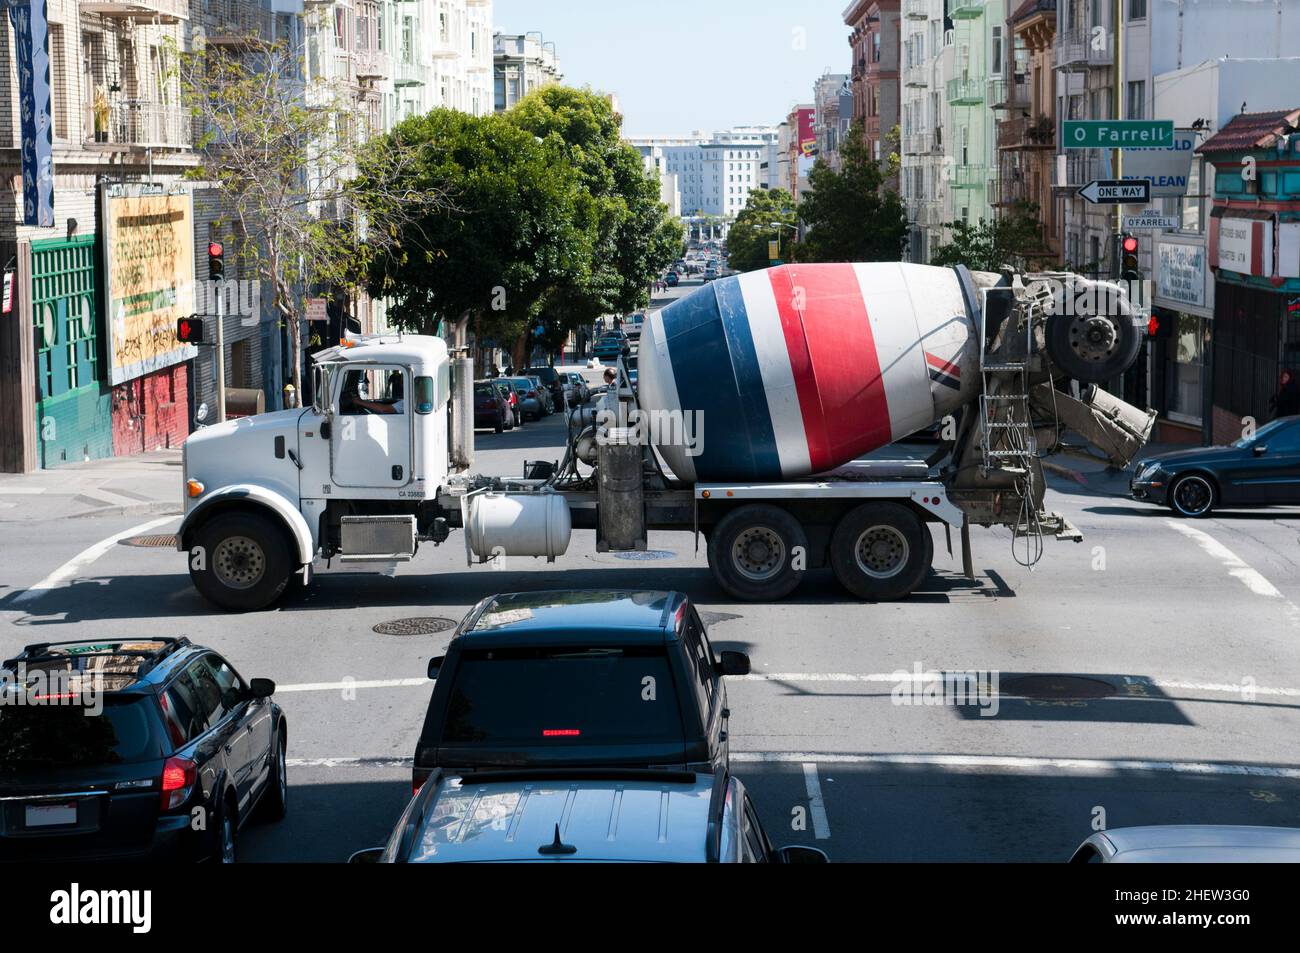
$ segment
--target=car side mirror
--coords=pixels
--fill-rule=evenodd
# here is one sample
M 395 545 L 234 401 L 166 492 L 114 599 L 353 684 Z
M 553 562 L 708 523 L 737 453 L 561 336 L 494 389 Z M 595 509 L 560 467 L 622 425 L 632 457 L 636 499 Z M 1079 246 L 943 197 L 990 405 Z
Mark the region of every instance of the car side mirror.
M 430 659 L 428 665 L 427 674 L 429 679 L 433 680 L 437 679 L 441 668 L 445 662 L 445 656 L 439 656 Z
M 1255 445 L 1253 448 L 1254 455 L 1258 457 L 1266 455 L 1268 451 L 1268 445 Z
M 273 680 L 262 678 L 255 678 L 250 680 L 250 694 L 253 699 L 264 699 L 269 698 L 276 692 L 276 684 Z
M 829 857 L 825 852 L 819 849 L 805 846 L 788 846 L 775 850 L 781 863 L 796 864 L 822 864 L 829 863 Z
M 348 859 L 348 864 L 370 864 L 379 863 L 385 851 L 386 848 L 379 847 L 362 850 L 354 853 Z
M 732 651 L 723 651 L 715 665 L 715 670 L 719 676 L 740 676 L 749 675 L 751 671 L 751 664 L 749 656 L 744 653 Z

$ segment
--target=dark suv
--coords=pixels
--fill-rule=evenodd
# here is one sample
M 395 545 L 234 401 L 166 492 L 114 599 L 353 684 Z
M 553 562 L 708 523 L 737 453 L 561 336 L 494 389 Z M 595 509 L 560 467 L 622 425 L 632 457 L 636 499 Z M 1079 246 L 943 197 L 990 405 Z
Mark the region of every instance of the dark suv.
M 565 390 L 563 381 L 554 367 L 546 366 L 536 366 L 526 369 L 523 373 L 528 376 L 537 377 L 546 388 L 551 395 L 555 410 L 561 410 L 566 408 Z
M 246 683 L 220 655 L 182 639 L 79 641 L 30 645 L 0 670 L 0 861 L 165 859 L 233 862 L 239 829 L 259 810 L 269 819 L 284 817 L 286 804 L 285 760 L 287 728 L 281 708 L 273 702 L 274 682 L 258 678 Z
M 748 674 L 750 661 L 743 653 L 725 652 L 716 660 L 704 626 L 687 596 L 673 591 L 557 591 L 499 595 L 484 600 L 468 614 L 453 636 L 446 656 L 430 660 L 429 674 L 436 682 L 415 756 L 414 785 L 417 790 L 436 768 L 463 770 L 527 766 L 644 767 L 710 772 L 727 768 L 729 711 L 722 676 Z

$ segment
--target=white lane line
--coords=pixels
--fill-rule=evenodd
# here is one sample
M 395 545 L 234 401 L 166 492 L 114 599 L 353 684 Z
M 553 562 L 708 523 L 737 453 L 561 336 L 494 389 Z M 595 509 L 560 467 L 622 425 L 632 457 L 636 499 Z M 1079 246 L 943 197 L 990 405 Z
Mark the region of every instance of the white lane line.
M 1167 525 L 1198 544 L 1201 549 L 1228 569 L 1229 574 L 1240 581 L 1256 595 L 1277 599 L 1282 602 L 1289 621 L 1294 625 L 1300 626 L 1300 608 L 1289 600 L 1271 583 L 1232 551 L 1206 532 L 1178 520 L 1167 520 Z
M 328 683 L 312 683 L 278 686 L 275 693 L 327 692 L 340 692 L 358 689 L 369 689 L 415 687 L 431 685 L 431 680 L 427 678 L 416 678 L 381 680 L 346 680 Z
M 805 766 L 823 764 L 938 767 L 1049 773 L 1068 773 L 1105 776 L 1114 776 L 1129 772 L 1148 772 L 1185 775 L 1252 777 L 1293 780 L 1300 780 L 1300 767 L 1252 764 L 1117 759 L 1053 758 L 985 755 L 909 754 L 837 754 L 833 753 L 732 751 L 729 759 L 736 764 L 799 764 Z M 292 767 L 348 768 L 354 767 L 411 768 L 414 759 L 381 757 L 369 758 L 344 757 L 340 758 L 288 759 L 287 764 Z
M 942 673 L 905 673 L 895 674 L 809 673 L 752 673 L 746 676 L 729 676 L 727 681 L 830 683 L 897 684 L 901 683 L 924 684 L 942 679 Z M 1300 689 L 1257 686 L 1249 684 L 1215 683 L 1148 678 L 1141 676 L 1127 676 L 1125 682 L 1159 689 L 1202 692 L 1246 696 L 1250 695 L 1275 697 L 1300 698 Z M 314 692 L 339 692 L 354 689 L 377 689 L 419 687 L 431 684 L 428 678 L 405 678 L 380 680 L 360 680 L 283 685 L 277 687 L 277 692 L 299 693 Z M 1137 698 L 1142 696 L 1117 696 Z
M 821 840 L 830 839 L 829 824 L 816 763 L 806 762 L 802 765 L 815 839 Z
M 30 487 L 10 487 L 0 486 L 0 495 L 42 495 L 46 493 L 46 488 Z
M 151 521 L 121 532 L 99 542 L 85 550 L 61 566 L 48 576 L 18 595 L 10 602 L 9 606 L 20 605 L 40 597 L 49 591 L 77 577 L 80 572 L 100 558 L 122 540 L 136 535 L 140 535 L 165 524 L 177 520 L 178 516 L 167 516 Z

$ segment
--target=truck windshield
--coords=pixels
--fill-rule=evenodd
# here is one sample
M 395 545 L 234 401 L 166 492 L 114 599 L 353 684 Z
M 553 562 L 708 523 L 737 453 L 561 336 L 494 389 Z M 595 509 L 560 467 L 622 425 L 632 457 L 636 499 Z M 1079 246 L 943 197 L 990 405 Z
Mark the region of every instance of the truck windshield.
M 444 744 L 551 746 L 683 741 L 683 728 L 666 652 L 662 646 L 589 647 L 584 646 L 471 650 L 464 652 L 456 671 L 442 738 Z

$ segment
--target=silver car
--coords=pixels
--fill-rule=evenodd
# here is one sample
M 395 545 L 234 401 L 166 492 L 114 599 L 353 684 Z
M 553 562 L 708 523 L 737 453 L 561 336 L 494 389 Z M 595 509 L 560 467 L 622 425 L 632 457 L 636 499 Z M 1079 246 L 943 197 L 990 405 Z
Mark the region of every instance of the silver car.
M 414 797 L 394 829 L 387 846 L 353 854 L 351 863 L 537 862 L 824 863 L 827 855 L 813 847 L 772 848 L 742 783 L 724 772 L 715 775 L 635 769 L 516 769 L 457 775 L 434 774 Z
M 1076 864 L 1097 863 L 1300 863 L 1300 829 L 1254 826 L 1208 825 L 1166 825 L 1114 829 L 1093 834 L 1075 852 L 1070 862 Z

